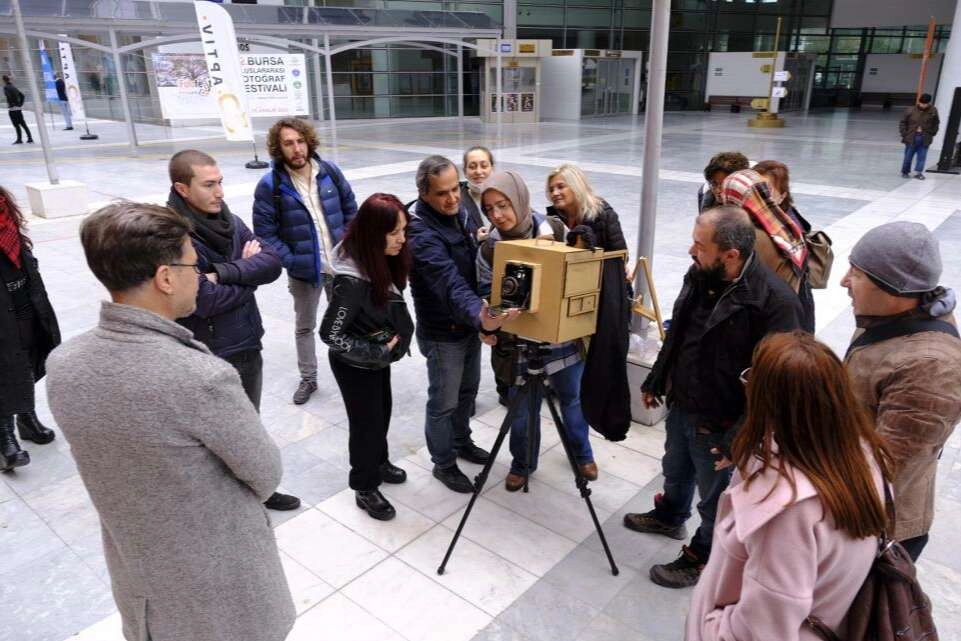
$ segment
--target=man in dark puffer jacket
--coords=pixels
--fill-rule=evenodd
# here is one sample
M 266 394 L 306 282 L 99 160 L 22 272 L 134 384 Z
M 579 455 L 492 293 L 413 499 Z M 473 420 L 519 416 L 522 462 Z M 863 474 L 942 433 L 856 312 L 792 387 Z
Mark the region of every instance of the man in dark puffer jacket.
M 317 388 L 317 362 L 315 338 L 320 293 L 329 289 L 332 277 L 330 253 L 357 212 L 355 197 L 348 182 L 336 165 L 321 159 L 317 152 L 319 140 L 316 132 L 311 125 L 302 119 L 290 117 L 278 120 L 270 129 L 267 139 L 268 150 L 273 160 L 271 171 L 263 176 L 255 189 L 253 213 L 253 222 L 255 233 L 275 250 L 288 274 L 288 288 L 294 300 L 296 349 L 301 381 L 292 398 L 295 404 L 305 404 Z
M 177 265 L 181 268 L 193 267 L 198 272 L 199 284 L 196 309 L 193 314 L 177 321 L 193 332 L 196 339 L 204 344 L 216 355 L 231 363 L 238 371 L 244 389 L 252 404 L 259 410 L 262 382 L 261 338 L 264 332 L 254 293 L 257 287 L 275 281 L 281 273 L 281 261 L 269 246 L 264 248 L 242 220 L 230 212 L 223 200 L 222 176 L 214 158 L 201 151 L 185 150 L 175 154 L 168 165 L 171 184 L 168 206 L 187 217 L 194 224 L 191 240 L 198 257 L 196 265 Z M 265 504 L 269 509 L 288 510 L 299 508 L 300 499 L 275 492 Z

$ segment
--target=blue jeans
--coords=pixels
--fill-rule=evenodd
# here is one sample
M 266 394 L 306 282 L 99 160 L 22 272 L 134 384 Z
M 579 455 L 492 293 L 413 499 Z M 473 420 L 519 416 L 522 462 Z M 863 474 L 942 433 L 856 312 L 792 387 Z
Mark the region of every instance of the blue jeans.
M 912 157 L 916 154 L 915 171 L 919 173 L 923 172 L 927 154 L 928 148 L 924 143 L 924 138 L 923 134 L 916 134 L 911 144 L 905 144 L 905 148 L 904 157 L 901 170 L 902 174 L 906 174 L 910 173 Z
M 656 505 L 656 515 L 659 520 L 672 525 L 682 525 L 690 516 L 696 486 L 700 498 L 697 507 L 702 522 L 693 536 L 690 546 L 691 550 L 702 562 L 709 558 L 719 497 L 729 484 L 731 467 L 718 471 L 713 470 L 716 456 L 709 451 L 721 445 L 724 435 L 719 432 L 709 432 L 682 407 L 675 405 L 669 411 L 666 420 L 666 436 L 665 451 L 662 461 L 662 470 L 665 478 L 664 493 Z
M 589 439 L 589 427 L 582 414 L 579 394 L 584 365 L 583 360 L 547 376 L 559 402 L 560 411 L 576 461 L 579 465 L 593 462 L 594 458 Z M 540 413 L 535 414 L 533 440 L 533 448 L 529 469 L 526 464 L 528 455 L 528 440 L 527 435 L 529 408 L 528 399 L 524 399 L 512 422 L 509 443 L 512 456 L 511 472 L 518 475 L 525 476 L 537 469 L 540 441 Z M 531 390 L 535 397 L 537 408 L 541 406 L 542 396 L 539 390 Z M 519 387 L 515 385 L 510 387 L 509 397 L 512 401 L 518 393 Z
M 59 101 L 59 106 L 62 114 L 65 121 L 65 127 L 72 128 L 72 114 L 70 105 L 68 101 Z
M 427 360 L 428 378 L 428 396 L 425 415 L 425 435 L 432 462 L 439 467 L 448 467 L 456 463 L 456 450 L 469 444 L 471 440 L 470 417 L 479 387 L 481 342 L 475 333 L 463 339 L 449 342 L 417 338 L 420 350 Z

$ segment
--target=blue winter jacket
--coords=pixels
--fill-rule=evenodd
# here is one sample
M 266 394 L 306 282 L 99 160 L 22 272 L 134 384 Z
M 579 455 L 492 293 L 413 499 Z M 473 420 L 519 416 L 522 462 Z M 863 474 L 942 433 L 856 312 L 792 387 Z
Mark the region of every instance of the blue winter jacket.
M 407 229 L 407 238 L 413 257 L 410 285 L 417 318 L 416 329 L 418 337 L 440 341 L 456 341 L 476 332 L 480 329 L 479 314 L 482 304 L 477 292 L 476 263 L 477 248 L 476 230 L 462 203 L 458 216 L 449 216 L 438 213 L 419 198 Z
M 256 235 L 272 247 L 281 260 L 283 266 L 291 277 L 319 285 L 322 272 L 320 252 L 320 236 L 309 210 L 294 186 L 284 164 L 273 161 L 272 170 L 263 176 L 255 189 L 253 211 L 253 224 Z M 337 182 L 325 170 L 318 155 L 314 154 L 311 158 L 321 166 L 318 176 L 318 189 L 324 216 L 334 245 L 342 239 L 347 226 L 356 214 L 357 206 L 354 195 L 349 184 L 338 167 L 331 162 L 326 163 L 337 178 Z M 274 185 L 274 171 L 280 175 L 281 212 L 276 211 L 273 197 Z M 338 192 L 338 182 L 343 190 Z
M 199 285 L 196 310 L 188 317 L 177 320 L 180 324 L 192 331 L 196 339 L 204 344 L 216 355 L 223 358 L 239 352 L 262 348 L 261 340 L 264 330 L 254 293 L 257 287 L 275 281 L 282 272 L 280 260 L 271 247 L 263 243 L 261 252 L 246 259 L 242 258 L 242 251 L 245 243 L 256 237 L 238 216 L 234 215 L 234 228 L 231 257 L 223 256 L 207 245 L 195 234 L 191 234 L 191 241 L 198 255 Z M 216 271 L 219 283 L 214 284 L 204 275 Z

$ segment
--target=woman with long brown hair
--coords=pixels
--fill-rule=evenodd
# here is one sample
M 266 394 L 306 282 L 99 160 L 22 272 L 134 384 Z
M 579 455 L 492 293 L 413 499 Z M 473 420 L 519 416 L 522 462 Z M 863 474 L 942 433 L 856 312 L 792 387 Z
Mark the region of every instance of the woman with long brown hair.
M 747 396 L 746 418 L 732 444 L 732 459 L 737 471 L 719 503 L 712 554 L 694 592 L 686 629 L 686 640 L 789 641 L 820 638 L 804 622 L 814 615 L 845 639 L 844 618 L 877 553 L 877 537 L 887 525 L 881 485 L 889 480 L 888 458 L 870 421 L 855 397 L 849 377 L 837 355 L 809 334 L 797 331 L 769 335 L 757 346 L 752 367 L 742 374 Z
M 0 373 L 0 470 L 6 471 L 29 464 L 29 454 L 20 447 L 14 431 L 16 426 L 22 439 L 45 445 L 55 439 L 55 433 L 41 424 L 35 412 L 34 383 L 44 376 L 46 356 L 60 343 L 60 332 L 55 314 L 49 302 L 36 259 L 32 253 L 32 242 L 26 234 L 26 220 L 11 194 L 0 186 Z
M 405 236 L 408 217 L 402 203 L 392 194 L 374 193 L 362 204 L 340 243 L 334 248 L 332 263 L 335 272 L 330 301 L 320 329 L 321 339 L 328 345 L 330 366 L 341 392 L 347 412 L 349 427 L 349 486 L 356 492 L 356 504 L 374 519 L 389 520 L 395 516 L 395 509 L 377 488 L 382 482 L 403 483 L 407 472 L 389 462 L 387 436 L 392 408 L 390 365 L 407 354 L 414 328 L 402 293 L 407 283 L 411 260 Z

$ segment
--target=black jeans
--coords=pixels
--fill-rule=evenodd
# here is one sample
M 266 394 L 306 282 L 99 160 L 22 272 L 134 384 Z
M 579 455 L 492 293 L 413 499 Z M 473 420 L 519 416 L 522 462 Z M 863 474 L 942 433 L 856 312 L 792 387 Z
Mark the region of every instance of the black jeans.
M 376 489 L 382 482 L 380 466 L 388 460 L 387 434 L 392 410 L 392 398 L 389 366 L 377 371 L 350 366 L 328 352 L 331 370 L 341 392 L 348 416 L 349 430 L 349 460 L 351 468 L 349 475 L 349 487 L 354 490 L 367 491 Z
M 263 363 L 260 349 L 255 349 L 236 353 L 226 356 L 225 360 L 232 364 L 240 375 L 243 388 L 254 407 L 259 412 L 262 390 L 262 373 Z
M 929 534 L 926 534 L 916 537 L 899 541 L 902 547 L 906 550 L 913 561 L 916 562 L 927 543 L 929 539 Z
M 28 142 L 32 140 L 32 135 L 25 121 L 21 110 L 12 110 L 8 112 L 11 121 L 16 131 L 17 137 L 17 141 L 22 141 L 21 127 L 26 134 Z

